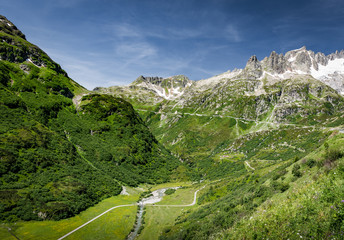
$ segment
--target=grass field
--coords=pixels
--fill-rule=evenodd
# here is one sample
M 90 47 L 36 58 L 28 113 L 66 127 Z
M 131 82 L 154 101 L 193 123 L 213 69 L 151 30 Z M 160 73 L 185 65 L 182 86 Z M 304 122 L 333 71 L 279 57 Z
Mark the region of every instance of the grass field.
M 178 207 L 158 206 L 161 205 L 185 205 L 190 204 L 193 202 L 195 190 L 199 190 L 200 186 L 193 186 L 195 187 L 189 185 L 188 187 L 176 190 L 176 192 L 170 195 L 165 195 L 161 202 L 154 204 L 157 206 L 152 206 L 148 205 L 145 207 L 146 213 L 144 219 L 145 223 L 144 228 L 140 234 L 137 239 L 140 240 L 151 240 L 158 239 L 162 232 L 174 225 L 176 219 L 185 212 L 186 212 L 190 209 L 194 208 L 197 206 L 183 207 Z M 162 187 L 159 185 L 160 189 Z
M 58 221 L 41 221 L 19 222 L 10 226 L 5 226 L 3 223 L 0 229 L 0 239 L 5 240 L 15 240 L 15 237 L 8 232 L 7 227 L 11 228 L 13 233 L 20 239 L 29 240 L 43 239 L 48 240 L 52 239 L 56 240 L 81 225 L 110 208 L 116 206 L 134 203 L 138 200 L 139 194 L 133 195 L 121 195 L 109 198 L 104 200 L 95 206 L 90 208 L 76 216 L 71 218 Z M 77 239 L 124 239 L 129 233 L 135 221 L 137 207 L 136 206 L 114 209 L 83 228 L 65 238 L 66 240 Z
M 144 189 L 149 189 L 153 191 L 157 189 L 172 187 L 183 186 L 183 188 L 178 189 L 173 194 L 164 196 L 163 200 L 155 205 L 187 205 L 193 202 L 195 191 L 199 189 L 200 185 L 194 185 L 190 182 L 185 183 L 180 182 L 176 183 L 167 183 L 151 186 L 145 186 L 140 190 L 127 187 L 127 192 L 131 195 L 121 195 L 112 197 L 104 200 L 95 206 L 88 209 L 75 217 L 58 221 L 42 221 L 20 222 L 9 225 L 2 224 L 0 228 L 0 240 L 15 240 L 16 238 L 8 232 L 7 228 L 10 227 L 14 235 L 20 239 L 31 240 L 41 239 L 50 240 L 55 240 L 61 237 L 105 211 L 115 206 L 136 203 L 139 197 L 139 193 Z M 65 238 L 66 240 L 81 239 L 125 239 L 134 225 L 137 208 L 136 206 L 116 208 Z M 147 206 L 146 209 L 144 229 L 137 239 L 157 239 L 164 229 L 173 226 L 177 217 L 195 206 L 189 207 Z

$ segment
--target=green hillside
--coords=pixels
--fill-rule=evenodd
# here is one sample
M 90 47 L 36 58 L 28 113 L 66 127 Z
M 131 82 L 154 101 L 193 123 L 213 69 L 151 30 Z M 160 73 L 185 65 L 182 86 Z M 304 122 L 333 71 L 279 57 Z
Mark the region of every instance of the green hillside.
M 6 22 L 0 21 L 0 93 L 1 142 L 0 215 L 2 221 L 57 219 L 70 217 L 91 206 L 103 199 L 120 193 L 123 185 L 135 186 L 141 183 L 154 183 L 168 181 L 171 171 L 177 167 L 179 163 L 153 136 L 130 104 L 122 99 L 106 95 L 92 94 L 69 78 L 67 74 L 40 49 L 25 40 L 25 36 L 12 25 L 11 29 Z

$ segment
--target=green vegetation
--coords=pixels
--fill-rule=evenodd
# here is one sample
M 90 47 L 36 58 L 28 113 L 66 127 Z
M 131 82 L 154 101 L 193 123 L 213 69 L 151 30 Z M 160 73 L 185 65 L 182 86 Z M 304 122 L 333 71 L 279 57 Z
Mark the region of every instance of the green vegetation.
M 343 220 L 344 194 L 343 190 L 344 162 L 344 135 L 337 135 L 327 140 L 328 148 L 320 146 L 296 162 L 292 159 L 282 162 L 277 162 L 271 166 L 265 166 L 245 175 L 227 178 L 208 187 L 199 199 L 200 208 L 185 215 L 172 228 L 168 228 L 159 239 L 207 239 L 211 238 L 228 239 L 260 239 L 268 237 L 272 239 L 294 239 L 302 237 L 308 239 L 325 239 L 330 237 L 341 239 L 344 227 Z
M 2 31 L 4 26 L 0 23 L 0 54 L 2 59 L 0 63 L 0 117 L 1 121 L 0 132 L 1 137 L 0 144 L 1 154 L 0 163 L 0 221 L 15 222 L 21 220 L 57 220 L 71 217 L 104 199 L 120 193 L 122 185 L 136 186 L 140 183 L 157 183 L 167 181 L 172 170 L 180 164 L 155 138 L 129 103 L 121 99 L 107 95 L 91 94 L 73 81 L 39 48 L 29 43 L 21 36 Z M 77 94 L 84 95 L 76 108 L 73 103 L 73 98 Z M 25 61 L 28 57 L 31 61 Z
M 12 228 L 11 232 L 20 239 L 52 239 L 56 240 L 100 214 L 109 209 L 115 206 L 131 204 L 136 202 L 138 198 L 138 194 L 128 196 L 120 195 L 106 199 L 71 218 L 58 221 L 35 221 L 21 222 L 3 225 L 0 229 L 0 239 L 7 240 L 13 239 L 13 236 L 8 232 L 7 227 Z M 66 239 L 115 239 L 124 239 L 128 235 L 135 220 L 136 206 L 125 207 L 112 210 L 88 225 L 80 229 L 69 236 Z
M 113 206 L 133 203 L 152 194 L 155 189 L 182 186 L 177 189 L 168 189 L 162 201 L 145 207 L 144 224 L 140 231 L 139 239 L 297 239 L 342 239 L 344 231 L 344 148 L 343 121 L 344 99 L 337 92 L 319 81 L 308 77 L 295 78 L 269 84 L 266 80 L 246 79 L 245 74 L 234 80 L 226 80 L 209 88 L 203 87 L 187 88 L 182 98 L 173 100 L 163 99 L 139 84 L 149 80 L 141 77 L 128 87 L 97 88 L 97 92 L 90 92 L 70 79 L 66 73 L 39 48 L 25 40 L 25 35 L 2 20 L 0 24 L 0 186 L 0 239 L 11 239 L 16 236 L 20 239 L 57 239 Z M 124 239 L 133 227 L 135 221 L 136 205 L 112 211 L 71 235 L 66 239 Z M 157 84 L 168 92 L 173 87 L 197 86 L 181 74 L 167 79 L 149 78 L 150 84 Z M 204 185 L 195 206 L 178 206 L 192 203 L 195 191 Z M 127 186 L 131 195 L 118 197 L 123 185 Z M 143 187 L 136 191 L 131 187 Z
M 160 235 L 164 232 L 168 232 L 171 227 L 184 215 L 189 213 L 193 209 L 197 206 L 183 207 L 168 207 L 167 205 L 186 205 L 192 203 L 193 201 L 195 191 L 202 187 L 197 184 L 195 185 L 186 187 L 178 188 L 173 194 L 164 196 L 162 201 L 158 203 L 154 206 L 147 205 L 145 208 L 145 222 L 144 227 L 142 231 L 138 237 L 138 239 L 158 239 Z M 163 187 L 163 185 L 160 185 L 159 188 Z M 164 205 L 166 206 L 158 206 L 160 205 Z
M 176 190 L 174 189 L 167 189 L 165 192 L 166 195 L 170 195 L 174 193 L 175 193 Z

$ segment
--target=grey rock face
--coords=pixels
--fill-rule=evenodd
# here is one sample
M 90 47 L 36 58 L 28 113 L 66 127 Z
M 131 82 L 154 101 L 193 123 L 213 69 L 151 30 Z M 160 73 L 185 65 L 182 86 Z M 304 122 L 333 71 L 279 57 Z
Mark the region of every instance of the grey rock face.
M 137 80 L 147 82 L 158 85 L 161 84 L 161 83 L 163 79 L 162 77 L 145 77 L 141 75 Z
M 328 59 L 324 54 L 319 52 L 320 53 L 315 54 L 315 61 L 320 64 L 325 66 L 326 65 L 328 64 Z M 318 70 L 318 68 L 314 68 L 317 70 Z
M 21 64 L 20 67 L 23 71 L 28 72 L 30 71 L 30 67 L 24 64 Z
M 331 60 L 337 59 L 340 58 L 344 58 L 344 50 L 341 50 L 339 53 L 338 49 L 336 52 L 329 55 L 328 54 L 328 59 Z
M 295 65 L 297 65 L 298 70 L 303 70 L 301 71 L 307 72 L 310 68 L 312 66 L 311 57 L 306 52 L 302 52 L 296 56 Z
M 289 66 L 288 63 L 283 54 L 279 54 L 279 56 L 274 50 L 267 59 L 266 57 L 262 62 L 262 66 L 263 64 L 264 68 L 269 70 L 270 72 L 279 74 L 283 73 L 287 70 Z
M 242 74 L 241 73 L 241 77 L 244 77 L 248 79 L 256 79 L 260 77 L 261 77 L 262 73 L 262 67 L 260 63 L 255 55 L 254 55 L 250 57 Z
M 141 76 L 134 81 L 128 88 L 135 89 L 139 89 L 147 91 L 152 92 L 163 98 L 168 99 L 174 99 L 182 95 L 188 87 L 192 85 L 193 81 L 189 80 L 190 79 L 183 75 L 179 75 L 167 78 L 157 77 L 147 77 Z

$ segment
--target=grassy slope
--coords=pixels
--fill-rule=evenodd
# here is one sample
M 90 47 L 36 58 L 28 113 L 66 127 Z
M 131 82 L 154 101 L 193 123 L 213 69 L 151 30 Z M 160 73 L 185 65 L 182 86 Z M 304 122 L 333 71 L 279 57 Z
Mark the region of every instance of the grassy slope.
M 123 205 L 135 203 L 138 200 L 139 194 L 127 196 L 120 195 L 106 199 L 94 206 L 89 208 L 75 217 L 58 221 L 39 221 L 19 222 L 15 224 L 4 225 L 12 228 L 15 235 L 20 239 L 55 239 L 55 240 L 78 227 L 98 215 L 110 208 L 119 205 Z M 124 239 L 129 233 L 133 226 L 137 207 L 133 206 L 134 207 L 126 207 L 113 210 L 81 229 L 67 237 L 66 239 Z M 0 228 L 0 239 L 14 239 L 5 228 Z
M 264 238 L 279 239 L 282 235 L 283 239 L 309 238 L 324 239 L 332 237 L 340 238 L 344 227 L 343 222 L 344 218 L 343 187 L 344 165 L 344 158 L 331 157 L 331 152 L 344 152 L 344 134 L 334 135 L 330 136 L 326 143 L 330 146 L 327 151 L 323 144 L 299 160 L 291 159 L 287 161 L 279 161 L 269 164 L 255 165 L 256 170 L 247 169 L 247 174 L 229 178 L 205 189 L 205 193 L 199 197 L 199 203 L 205 205 L 186 216 L 169 231 L 164 233 L 162 239 L 186 238 L 191 239 L 260 239 Z M 300 166 L 299 170 L 295 170 L 296 166 Z
M 291 188 L 282 194 L 276 194 L 258 208 L 249 218 L 245 218 L 227 230 L 225 236 L 229 239 L 254 238 L 260 238 L 264 236 L 295 239 L 295 238 L 318 239 L 334 238 L 339 239 L 344 236 L 344 156 L 344 134 L 331 137 L 328 141 L 330 147 L 329 151 L 338 150 L 342 152 L 342 157 L 337 159 L 326 156 L 326 150 L 323 146 L 296 163 L 301 166 L 300 171 L 303 175 L 295 181 L 291 182 L 293 178 L 292 171 L 294 166 L 290 166 L 284 180 L 281 181 L 290 182 Z M 311 167 L 306 163 L 312 159 L 315 160 L 318 166 Z
M 179 216 L 184 214 L 192 209 L 197 208 L 197 205 L 193 206 L 185 207 L 179 207 L 157 206 L 151 206 L 147 205 L 145 208 L 146 212 L 144 218 L 144 228 L 138 237 L 139 240 L 149 240 L 158 239 L 161 234 L 167 229 L 173 226 Z M 165 195 L 162 201 L 155 205 L 185 205 L 193 203 L 194 195 L 195 191 L 201 188 L 202 185 L 197 184 L 195 185 L 191 185 L 183 183 L 177 184 L 171 184 L 167 187 L 178 186 L 186 186 L 185 188 L 177 189 L 176 192 L 170 195 Z M 159 188 L 167 186 L 168 185 L 159 185 Z
M 164 182 L 170 177 L 170 172 L 180 164 L 168 151 L 159 144 L 129 103 L 121 99 L 105 95 L 85 95 L 76 109 L 71 98 L 78 94 L 90 94 L 86 90 L 68 77 L 66 73 L 41 50 L 16 34 L 3 33 L 3 22 L 0 26 L 0 54 L 2 59 L 0 63 L 0 115 L 1 121 L 0 132 L 1 136 L 0 195 L 1 202 L 0 206 L 1 220 L 6 221 L 50 219 L 56 220 L 72 216 L 106 198 L 118 194 L 121 190 L 120 184 L 137 185 L 142 182 Z

